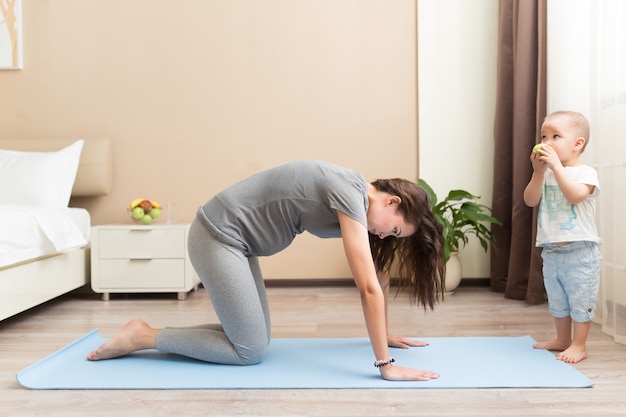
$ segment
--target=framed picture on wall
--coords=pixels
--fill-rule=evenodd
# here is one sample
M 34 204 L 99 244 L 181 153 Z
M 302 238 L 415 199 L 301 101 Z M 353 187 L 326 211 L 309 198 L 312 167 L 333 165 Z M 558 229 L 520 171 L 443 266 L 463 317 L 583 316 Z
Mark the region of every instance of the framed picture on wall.
M 0 69 L 22 69 L 23 64 L 22 59 L 22 0 L 0 0 Z

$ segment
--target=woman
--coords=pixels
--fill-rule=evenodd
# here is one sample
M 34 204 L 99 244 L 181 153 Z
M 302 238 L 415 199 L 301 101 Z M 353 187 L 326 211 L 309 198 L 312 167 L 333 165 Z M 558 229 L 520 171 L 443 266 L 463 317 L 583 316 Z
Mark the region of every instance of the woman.
M 390 380 L 427 380 L 439 376 L 433 372 L 416 370 L 396 365 L 389 354 L 388 346 L 406 348 L 425 344 L 390 334 L 387 329 L 387 303 L 390 265 L 396 257 L 400 276 L 400 288 L 408 290 L 411 302 L 432 308 L 443 294 L 445 269 L 441 228 L 430 212 L 427 194 L 413 182 L 399 179 L 378 180 L 370 184 L 357 172 L 327 162 L 306 160 L 288 163 L 258 173 L 226 189 L 200 207 L 190 229 L 188 243 L 190 259 L 210 297 L 221 324 L 182 328 L 153 329 L 141 320 L 131 320 L 121 333 L 88 355 L 89 361 L 119 357 L 143 349 L 156 349 L 214 363 L 248 365 L 259 363 L 267 352 L 271 336 L 270 318 L 264 284 L 258 261 L 258 256 L 269 256 L 287 247 L 299 233 L 306 231 L 323 238 L 342 237 L 346 256 L 361 297 L 366 325 L 376 359 L 375 364 L 383 378 Z

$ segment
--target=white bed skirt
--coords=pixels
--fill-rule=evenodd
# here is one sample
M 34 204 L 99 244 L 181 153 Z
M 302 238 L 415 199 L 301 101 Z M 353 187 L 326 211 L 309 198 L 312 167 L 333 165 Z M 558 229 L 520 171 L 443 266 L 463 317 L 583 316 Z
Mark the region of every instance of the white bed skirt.
M 89 248 L 79 248 L 41 259 L 0 269 L 0 317 L 0 321 L 54 298 L 86 285 L 90 280 Z

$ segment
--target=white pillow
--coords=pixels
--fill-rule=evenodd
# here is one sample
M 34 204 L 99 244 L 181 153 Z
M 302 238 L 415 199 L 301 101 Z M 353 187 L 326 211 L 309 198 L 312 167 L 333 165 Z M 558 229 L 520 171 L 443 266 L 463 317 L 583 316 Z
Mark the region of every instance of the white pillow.
M 28 152 L 8 150 L 0 150 L 0 203 L 23 204 L 52 208 L 64 208 L 68 206 L 79 163 L 80 156 L 84 143 L 82 139 L 58 151 L 50 152 Z

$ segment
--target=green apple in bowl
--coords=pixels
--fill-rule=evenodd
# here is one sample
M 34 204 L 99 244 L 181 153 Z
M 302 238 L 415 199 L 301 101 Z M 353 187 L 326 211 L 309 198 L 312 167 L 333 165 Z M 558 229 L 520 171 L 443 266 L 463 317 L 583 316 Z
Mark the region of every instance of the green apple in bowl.
M 159 208 L 153 207 L 149 214 L 154 219 L 155 219 L 159 218 L 161 215 L 161 209 Z
M 134 207 L 136 208 L 132 209 L 131 214 L 132 218 L 136 220 L 141 220 L 144 215 L 144 211 L 143 208 L 139 207 Z

